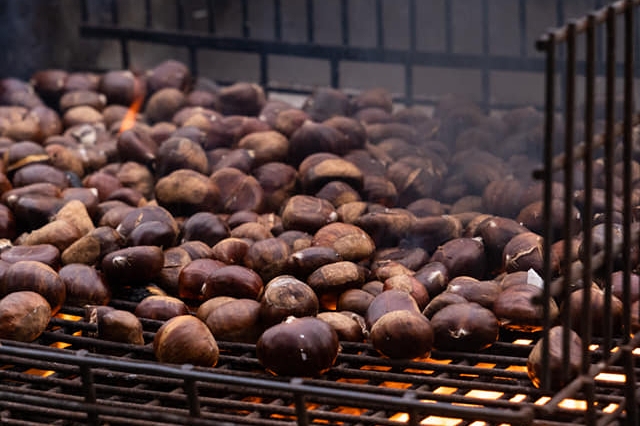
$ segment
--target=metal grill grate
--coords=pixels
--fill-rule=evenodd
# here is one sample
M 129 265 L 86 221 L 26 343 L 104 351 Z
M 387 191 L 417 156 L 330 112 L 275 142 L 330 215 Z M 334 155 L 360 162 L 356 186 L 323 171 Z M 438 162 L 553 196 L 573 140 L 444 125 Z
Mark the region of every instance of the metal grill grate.
M 147 425 L 154 424 L 235 424 L 262 425 L 318 424 L 367 425 L 431 424 L 478 425 L 480 421 L 492 424 L 581 424 L 584 412 L 584 395 L 578 393 L 560 403 L 558 411 L 550 412 L 544 407 L 554 395 L 532 387 L 526 372 L 526 358 L 531 348 L 531 335 L 503 335 L 501 341 L 481 353 L 434 352 L 431 358 L 411 361 L 390 360 L 379 356 L 368 344 L 343 342 L 335 367 L 319 378 L 296 379 L 271 376 L 263 370 L 256 358 L 254 345 L 219 342 L 222 353 L 217 367 L 210 369 L 155 364 L 151 345 L 139 346 L 109 342 L 85 336 L 95 326 L 82 320 L 82 310 L 68 308 L 51 321 L 50 329 L 40 337 L 36 345 L 2 341 L 0 354 L 0 402 L 2 423 L 10 425 L 73 424 Z M 621 405 L 624 400 L 622 368 L 614 365 L 596 378 L 597 417 L 604 422 L 609 418 L 624 418 Z M 145 340 L 150 343 L 160 322 L 146 320 L 145 325 Z M 602 357 L 595 344 L 592 353 L 594 362 Z

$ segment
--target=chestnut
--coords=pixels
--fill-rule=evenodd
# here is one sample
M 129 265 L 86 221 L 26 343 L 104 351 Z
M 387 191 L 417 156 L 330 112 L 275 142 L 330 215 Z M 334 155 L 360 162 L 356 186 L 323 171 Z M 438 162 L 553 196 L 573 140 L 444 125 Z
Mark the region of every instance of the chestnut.
M 243 266 L 237 265 L 227 265 L 213 270 L 207 275 L 202 285 L 201 292 L 204 300 L 219 296 L 227 296 L 257 300 L 263 292 L 263 282 L 260 276 L 253 270 Z
M 228 300 L 209 310 L 202 319 L 216 338 L 221 341 L 241 342 L 246 343 L 255 344 L 263 331 L 263 327 L 259 317 L 260 303 L 255 300 L 249 299 L 242 299 L 228 298 Z M 225 296 L 210 299 L 205 303 L 225 298 Z M 202 315 L 199 308 L 198 316 Z
M 287 262 L 291 251 L 289 245 L 284 241 L 278 238 L 274 237 L 260 240 L 253 243 L 248 249 L 244 257 L 244 265 L 258 273 L 264 281 L 268 281 L 277 276 L 286 272 Z
M 0 259 L 9 263 L 15 263 L 22 260 L 28 260 L 41 262 L 55 269 L 59 268 L 60 260 L 60 251 L 54 246 L 50 244 L 38 244 L 30 246 L 16 245 L 2 246 L 2 250 L 0 252 Z
M 419 281 L 420 281 L 427 291 L 429 295 L 430 299 L 432 299 L 444 291 L 446 288 L 450 279 L 448 271 L 445 265 L 440 262 L 434 261 L 430 261 L 415 272 L 414 277 Z
M 97 324 L 97 337 L 109 341 L 137 345 L 144 345 L 143 330 L 141 322 L 133 313 L 124 310 L 120 310 L 107 306 L 88 306 L 86 315 L 91 323 Z
M 500 283 L 494 280 L 480 280 L 467 276 L 459 276 L 451 280 L 447 286 L 445 292 L 457 294 L 465 298 L 470 302 L 475 302 L 488 309 L 492 309 L 495 301 L 501 291 Z
M 369 306 L 375 297 L 374 295 L 361 289 L 350 289 L 343 292 L 338 298 L 336 307 L 338 311 L 350 311 L 355 313 L 364 317 Z
M 430 300 L 428 292 L 421 282 L 414 277 L 413 274 L 399 274 L 388 278 L 384 282 L 383 291 L 394 289 L 404 291 L 410 294 L 416 301 L 421 312 L 426 307 Z
M 190 314 L 189 309 L 183 301 L 175 297 L 160 295 L 152 295 L 143 299 L 136 307 L 134 312 L 137 317 L 142 318 L 147 318 L 155 320 L 165 321 L 176 316 Z
M 101 225 L 77 240 L 63 251 L 60 256 L 63 264 L 80 263 L 92 265 L 100 261 L 107 254 L 123 247 L 124 241 L 121 234 L 111 227 Z
M 468 303 L 468 300 L 462 296 L 454 293 L 448 292 L 443 292 L 434 297 L 424 309 L 422 313 L 430 320 L 436 312 L 449 305 L 457 303 Z
M 610 305 L 610 311 L 605 311 L 606 301 L 606 293 L 595 284 L 593 284 L 587 288 L 581 288 L 572 292 L 569 296 L 569 299 L 561 304 L 560 310 L 570 309 L 571 328 L 580 335 L 582 332 L 582 326 L 584 311 L 587 309 L 591 310 L 592 332 L 594 336 L 602 336 L 606 335 L 605 324 L 605 315 L 608 316 L 614 334 L 620 333 L 622 329 L 623 315 L 623 302 L 617 297 L 611 294 Z M 590 290 L 590 306 L 586 307 L 583 304 L 583 293 Z
M 444 351 L 452 351 L 475 352 L 483 349 L 491 345 L 498 339 L 499 329 L 498 320 L 492 312 L 476 303 L 470 302 L 463 302 L 448 305 L 439 310 L 430 319 L 434 332 L 436 349 Z
M 390 358 L 403 359 L 411 359 L 421 357 L 428 357 L 434 344 L 434 330 L 428 319 L 421 314 L 413 311 L 401 310 L 394 310 L 383 315 L 372 325 L 369 337 L 370 342 L 377 351 Z
M 191 300 L 203 300 L 204 296 L 202 291 L 205 281 L 209 275 L 217 269 L 226 266 L 222 262 L 208 258 L 195 259 L 183 266 L 180 271 L 178 277 L 178 293 L 180 298 Z
M 319 301 L 317 295 L 310 286 L 292 276 L 287 275 L 283 275 L 274 278 L 265 285 L 264 291 L 260 300 L 260 317 L 266 327 L 279 323 L 289 316 L 295 316 L 299 317 L 310 316 L 314 316 L 318 313 L 319 307 Z
M 314 317 L 307 317 L 297 318 L 290 315 L 285 321 L 269 328 L 262 334 L 256 345 L 256 354 L 259 361 L 267 371 L 275 375 L 290 376 L 302 376 L 306 377 L 319 375 L 329 370 L 334 363 L 340 349 L 338 335 L 330 325 L 323 321 Z
M 340 255 L 343 260 L 357 262 L 361 260 L 369 258 L 375 250 L 375 245 L 371 237 L 362 229 L 354 225 L 339 222 L 326 225 L 317 230 L 312 239 L 312 246 L 322 246 L 331 247 Z
M 336 332 L 340 341 L 362 342 L 367 331 L 363 317 L 355 313 L 347 311 L 328 311 L 318 313 L 316 317 L 317 318 L 329 324 Z
M 543 324 L 543 308 L 542 304 L 536 303 L 533 299 L 541 297 L 542 289 L 538 285 L 526 284 L 513 284 L 503 290 L 496 299 L 493 306 L 493 311 L 498 318 L 502 327 L 507 329 L 531 332 L 541 331 Z M 559 310 L 555 300 L 551 298 L 549 301 L 549 317 L 552 324 L 558 318 Z
M 567 385 L 578 376 L 581 370 L 582 362 L 582 341 L 578 334 L 572 330 L 568 331 L 569 340 L 568 369 L 564 367 L 564 352 L 563 337 L 564 331 L 562 326 L 555 326 L 548 331 L 548 371 L 550 382 L 548 385 L 552 390 L 559 390 Z M 541 387 L 544 372 L 542 363 L 543 353 L 543 341 L 541 338 L 535 345 L 531 351 L 527 359 L 527 370 L 528 376 L 535 387 Z
M 32 291 L 40 294 L 46 299 L 51 308 L 52 315 L 56 314 L 62 306 L 66 298 L 66 286 L 56 271 L 49 266 L 41 262 L 29 260 L 22 260 L 10 265 L 5 272 L 0 283 L 0 295 L 5 295 L 17 291 Z
M 180 315 L 170 319 L 157 330 L 153 342 L 153 350 L 158 361 L 163 363 L 186 364 L 207 367 L 212 367 L 217 364 L 219 357 L 219 349 L 216 341 L 206 324 L 195 316 L 187 315 Z
M 416 301 L 408 292 L 391 288 L 390 290 L 383 291 L 374 298 L 369 305 L 366 312 L 365 317 L 366 325 L 369 330 L 379 318 L 389 312 L 397 310 L 410 311 L 418 313 L 421 312 Z
M 213 258 L 229 265 L 234 264 L 241 264 L 251 244 L 245 239 L 231 237 L 225 238 L 217 242 L 211 249 Z
M 333 294 L 338 294 L 348 289 L 361 287 L 367 277 L 367 271 L 364 267 L 349 261 L 340 261 L 327 264 L 320 267 L 307 277 L 306 283 L 319 295 L 330 293 Z
M 157 246 L 143 245 L 120 249 L 113 251 L 104 256 L 101 262 L 101 268 L 110 284 L 120 286 L 130 284 L 144 285 L 154 278 L 158 276 L 164 265 L 164 256 L 161 248 Z
M 287 269 L 293 275 L 300 279 L 305 279 L 314 271 L 324 265 L 339 261 L 342 259 L 339 255 L 333 248 L 317 246 L 318 247 L 307 247 L 296 251 L 289 256 L 287 260 Z
M 312 233 L 317 231 L 325 225 L 336 221 L 338 217 L 336 211 L 329 201 L 319 198 L 307 195 L 295 195 L 288 200 L 284 206 L 281 214 L 284 228 L 287 229 L 294 229 Z
M 80 263 L 73 263 L 64 266 L 57 272 L 64 283 L 66 288 L 66 297 L 65 304 L 72 306 L 99 305 L 107 305 L 111 299 L 111 291 L 103 277 L 94 267 Z
M 431 261 L 437 261 L 442 263 L 447 269 L 451 277 L 455 277 L 463 275 L 481 279 L 484 277 L 486 270 L 486 257 L 482 240 L 477 238 L 466 238 L 462 237 L 453 239 L 445 243 L 438 248 L 431 257 Z
M 31 291 L 16 291 L 5 296 L 0 299 L 0 338 L 24 342 L 31 342 L 38 338 L 46 329 L 52 314 L 50 306 L 46 299 L 39 294 Z

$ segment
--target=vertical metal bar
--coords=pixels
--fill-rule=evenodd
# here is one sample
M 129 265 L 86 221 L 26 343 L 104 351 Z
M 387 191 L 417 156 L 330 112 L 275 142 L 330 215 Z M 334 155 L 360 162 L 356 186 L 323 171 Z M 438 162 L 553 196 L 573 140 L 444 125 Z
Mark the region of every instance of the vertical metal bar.
M 565 106 L 565 98 L 564 100 L 565 92 L 564 88 L 566 85 L 564 67 L 565 48 L 564 44 L 560 43 L 557 47 L 557 54 L 559 61 L 558 61 L 560 76 L 560 87 L 563 89 L 559 91 L 560 97 L 560 104 Z M 564 0 L 556 0 L 556 25 L 560 27 L 564 25 L 565 21 L 565 4 Z
M 198 69 L 197 52 L 197 48 L 194 46 L 190 46 L 188 47 L 189 57 L 189 64 L 190 70 L 194 78 L 198 75 Z
M 80 2 L 81 14 L 81 18 L 83 23 L 87 23 L 89 19 L 89 15 L 88 8 L 87 0 L 81 0 Z
M 631 338 L 631 249 L 632 245 L 631 232 L 632 207 L 631 203 L 632 181 L 632 119 L 634 103 L 634 9 L 632 0 L 625 1 L 624 20 L 624 111 L 623 134 L 623 228 L 623 322 L 624 333 L 623 338 L 624 361 L 626 381 L 625 386 L 625 397 L 628 424 L 638 424 L 638 410 L 635 393 L 636 386 L 633 354 L 628 344 Z
M 444 1 L 445 13 L 444 19 L 445 25 L 445 49 L 446 53 L 453 53 L 453 20 L 452 5 L 452 1 Z
M 523 57 L 527 56 L 528 45 L 527 34 L 527 0 L 520 0 L 518 10 L 519 14 L 520 48 L 520 55 Z
M 268 94 L 268 56 L 264 51 L 260 53 L 259 59 L 260 63 L 259 65 L 260 71 L 260 84 Z
M 178 30 L 183 30 L 185 25 L 185 19 L 184 6 L 182 1 L 181 0 L 177 0 L 175 4 L 176 4 L 176 26 Z
M 545 112 L 543 161 L 544 165 L 543 178 L 543 221 L 544 225 L 543 234 L 543 278 L 544 282 L 542 307 L 544 326 L 542 336 L 542 370 L 541 385 L 543 389 L 550 390 L 549 354 L 549 331 L 552 326 L 550 315 L 549 302 L 551 297 L 550 286 L 552 278 L 551 263 L 551 241 L 552 237 L 551 214 L 552 186 L 553 174 L 552 170 L 555 103 L 556 44 L 554 33 L 548 32 L 545 48 L 546 57 L 545 64 Z
M 110 4 L 111 14 L 111 23 L 114 25 L 118 25 L 119 21 L 119 10 L 117 0 L 111 0 Z
M 490 57 L 489 23 L 489 7 L 488 0 L 482 0 L 482 42 L 483 64 L 481 72 L 482 94 L 482 101 L 484 110 L 488 115 L 490 112 L 490 101 L 491 97 L 490 76 L 490 62 L 488 58 Z
M 572 329 L 569 299 L 571 291 L 572 276 L 571 272 L 571 246 L 570 241 L 573 236 L 573 222 L 572 218 L 574 183 L 573 175 L 574 171 L 574 158 L 573 154 L 575 119 L 575 91 L 576 69 L 576 22 L 570 22 L 567 27 L 565 69 L 566 82 L 564 90 L 565 94 L 564 117 L 565 124 L 564 135 L 564 216 L 563 221 L 565 246 L 564 244 L 564 260 L 562 266 L 562 273 L 564 280 L 561 299 L 566 307 L 562 310 L 561 319 L 563 325 L 562 344 L 564 382 L 568 383 L 570 379 L 569 375 L 570 351 L 570 334 Z M 589 283 L 585 283 L 585 287 L 590 291 Z
M 416 51 L 417 38 L 416 17 L 416 0 L 409 0 L 408 5 L 409 9 L 408 14 L 409 36 L 409 49 L 405 66 L 405 104 L 409 106 L 413 105 L 413 73 L 414 55 Z
M 309 426 L 309 419 L 304 396 L 304 392 L 294 391 L 295 413 L 296 411 L 297 425 L 300 426 Z M 293 378 L 290 382 L 292 388 L 299 387 L 302 383 L 302 379 L 298 378 Z
M 151 0 L 145 0 L 145 7 L 144 5 L 145 11 L 145 28 L 151 28 L 153 20 L 152 19 L 152 9 Z
M 280 0 L 274 0 L 274 36 L 277 41 L 282 41 L 282 9 Z
M 313 43 L 315 38 L 314 29 L 315 29 L 314 24 L 314 7 L 313 0 L 306 0 L 306 9 L 307 43 Z M 345 18 L 341 15 L 343 20 Z
M 189 415 L 196 418 L 201 416 L 201 412 L 199 398 L 195 380 L 190 378 L 185 378 L 183 384 L 183 388 L 187 397 L 187 401 L 189 406 Z M 189 364 L 182 365 L 182 370 L 192 370 L 193 366 Z
M 207 2 L 207 6 L 208 28 L 208 32 L 212 34 L 216 32 L 215 15 L 216 15 L 215 11 L 216 7 L 215 4 L 215 0 L 208 0 Z
M 347 0 L 341 0 L 341 22 L 342 28 L 341 26 L 342 45 L 346 46 L 349 45 L 350 37 L 350 21 L 349 4 Z
M 339 88 L 340 84 L 339 73 L 339 60 L 335 57 L 330 59 L 330 81 L 331 87 L 335 88 Z
M 584 133 L 585 147 L 583 160 L 584 164 L 584 205 L 582 215 L 582 244 L 586 254 L 583 258 L 582 278 L 584 284 L 593 282 L 592 273 L 592 257 L 593 253 L 592 234 L 591 230 L 593 225 L 593 194 L 591 190 L 593 186 L 593 150 L 594 120 L 595 88 L 595 16 L 591 13 L 587 18 L 587 25 L 585 37 L 586 60 L 585 65 L 585 99 L 584 122 Z M 592 333 L 592 314 L 591 309 L 583 309 L 582 314 L 581 332 L 582 342 L 582 364 L 581 373 L 587 377 L 591 364 L 591 353 L 590 349 Z M 593 424 L 595 420 L 595 408 L 594 385 L 592 380 L 586 380 L 584 390 L 586 395 L 587 409 L 585 413 L 585 424 Z M 582 306 L 591 307 L 591 291 L 583 291 Z M 590 288 L 585 284 L 584 289 Z
M 81 365 L 80 370 L 85 403 L 94 404 L 96 403 L 96 393 L 92 371 L 90 366 L 86 365 Z M 95 411 L 87 412 L 88 420 L 88 424 L 96 426 L 100 424 L 98 416 Z M 84 357 L 89 351 L 82 349 L 77 352 L 77 356 Z
M 606 361 L 610 356 L 610 351 L 612 347 L 611 318 L 606 314 L 611 312 L 611 276 L 613 269 L 612 241 L 613 237 L 613 170 L 615 137 L 614 139 L 615 106 L 616 54 L 616 18 L 614 6 L 609 6 L 607 10 L 606 25 L 606 76 L 605 125 L 604 165 L 605 177 L 605 232 L 604 255 L 604 283 L 605 299 L 603 329 L 604 340 L 603 355 Z
M 241 4 L 242 6 L 242 33 L 244 38 L 249 38 L 250 36 L 249 14 L 248 7 L 248 0 L 242 0 Z
M 382 0 L 376 0 L 375 4 L 376 12 L 376 44 L 378 48 L 382 49 L 384 46 L 384 32 L 383 11 L 383 7 Z

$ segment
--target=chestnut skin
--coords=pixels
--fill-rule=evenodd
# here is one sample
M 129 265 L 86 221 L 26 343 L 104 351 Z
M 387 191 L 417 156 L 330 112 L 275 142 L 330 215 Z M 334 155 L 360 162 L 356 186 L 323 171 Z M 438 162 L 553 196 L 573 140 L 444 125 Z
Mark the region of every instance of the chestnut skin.
M 315 316 L 319 310 L 319 301 L 317 295 L 310 286 L 292 276 L 287 275 L 283 275 L 275 278 L 268 282 L 264 289 L 263 295 L 260 300 L 260 317 L 265 326 L 270 326 L 278 323 L 290 316 L 304 317 L 307 316 Z
M 380 317 L 371 328 L 369 338 L 374 348 L 382 354 L 390 358 L 399 359 L 410 359 L 429 356 L 434 343 L 434 331 L 428 319 L 421 314 L 412 311 L 402 310 L 396 310 L 387 313 Z
M 111 299 L 111 290 L 100 273 L 94 267 L 80 263 L 71 263 L 61 268 L 58 273 L 66 287 L 66 298 L 65 303 L 72 306 L 97 305 L 107 305 Z
M 550 329 L 548 337 L 550 381 L 549 385 L 551 389 L 556 390 L 563 388 L 580 373 L 582 361 L 582 342 L 580 337 L 573 330 L 569 330 L 569 371 L 564 370 L 563 363 L 563 353 L 564 355 L 562 340 L 563 330 L 563 326 L 557 326 Z M 543 351 L 542 347 L 543 341 L 541 338 L 532 349 L 527 360 L 527 368 L 528 376 L 535 387 L 540 387 L 542 378 L 542 357 Z M 567 376 L 565 380 L 565 373 Z
M 298 318 L 291 316 L 284 321 L 267 329 L 259 339 L 256 345 L 256 352 L 259 362 L 272 374 L 284 376 L 299 376 L 308 377 L 322 374 L 331 368 L 339 352 L 339 341 L 337 333 L 329 324 L 315 317 L 306 317 Z
M 260 303 L 255 300 L 249 299 L 236 299 L 230 298 L 226 301 L 222 300 L 220 304 L 207 312 L 204 321 L 212 333 L 217 339 L 222 341 L 239 342 L 255 344 L 263 331 L 263 327 L 259 318 Z M 228 296 L 222 296 L 211 300 L 226 298 Z M 204 314 L 198 309 L 198 315 Z
M 137 317 L 142 318 L 146 318 L 165 321 L 176 316 L 189 314 L 189 308 L 183 301 L 175 297 L 160 295 L 152 295 L 143 299 L 136 307 L 134 312 Z
M 143 330 L 141 322 L 133 313 L 127 311 L 115 309 L 107 306 L 89 306 L 88 311 L 89 322 L 97 323 L 97 337 L 110 341 L 129 344 L 140 345 L 144 345 Z
M 497 319 L 491 311 L 474 302 L 449 304 L 432 315 L 431 322 L 434 332 L 436 349 L 444 351 L 456 351 L 473 352 L 481 350 L 491 345 L 498 339 L 499 329 L 499 324 Z
M 153 345 L 154 353 L 159 362 L 177 364 L 189 364 L 206 367 L 212 367 L 217 364 L 219 357 L 219 349 L 216 341 L 206 324 L 195 316 L 187 315 L 180 315 L 170 319 L 158 329 L 154 338 Z
M 7 295 L 0 300 L 0 338 L 24 342 L 31 342 L 38 338 L 45 330 L 52 315 L 51 307 L 45 298 L 39 294 L 31 291 L 17 291 Z

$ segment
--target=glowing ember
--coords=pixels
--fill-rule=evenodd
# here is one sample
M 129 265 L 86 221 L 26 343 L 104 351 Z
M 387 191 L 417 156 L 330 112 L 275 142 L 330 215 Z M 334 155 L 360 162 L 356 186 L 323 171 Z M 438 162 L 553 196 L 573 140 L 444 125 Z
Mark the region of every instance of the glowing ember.
M 530 345 L 533 341 L 529 339 L 518 339 L 514 341 L 513 340 L 513 344 L 520 345 Z
M 461 423 L 462 419 L 448 418 L 436 416 L 429 416 L 419 423 L 422 425 L 437 426 L 455 426 Z
M 606 413 L 611 413 L 615 412 L 618 409 L 619 405 L 617 404 L 611 403 L 601 410 Z
M 536 405 L 544 405 L 550 401 L 552 399 L 549 397 L 544 396 L 546 397 L 542 397 L 535 402 Z
M 441 386 L 434 390 L 434 393 L 439 394 L 453 394 L 456 390 L 457 392 L 457 388 L 456 388 Z
M 56 318 L 57 318 L 68 321 L 79 321 L 83 319 L 82 317 L 68 314 L 61 313 L 57 313 L 59 314 L 56 314 Z
M 408 389 L 411 385 L 410 383 L 396 382 L 391 382 L 387 381 L 380 384 L 382 385 L 379 386 L 390 388 Z
M 47 377 L 55 373 L 55 371 L 48 370 L 44 370 L 33 368 L 27 370 L 23 373 L 28 374 L 35 375 L 45 377 Z
M 518 394 L 516 395 L 510 399 L 509 400 L 510 402 L 514 402 L 516 403 L 524 401 L 527 397 L 526 395 L 522 394 Z
M 466 395 L 468 397 L 474 398 L 489 399 L 498 399 L 504 395 L 502 392 L 491 391 L 487 391 L 474 389 L 474 390 L 469 391 Z
M 511 365 L 504 369 L 507 371 L 514 371 L 527 372 L 527 367 L 523 365 Z
M 571 399 L 567 398 L 562 401 L 558 404 L 558 406 L 566 409 L 579 410 L 586 410 L 587 406 L 586 401 L 580 400 Z
M 493 368 L 497 365 L 493 363 L 481 363 L 483 362 L 475 364 L 475 367 L 484 368 Z
M 622 374 L 606 373 L 601 373 L 596 376 L 595 375 L 595 380 L 613 382 L 624 383 L 626 380 L 626 376 Z

